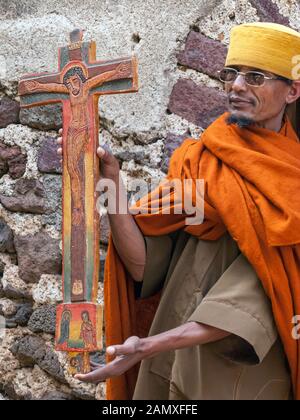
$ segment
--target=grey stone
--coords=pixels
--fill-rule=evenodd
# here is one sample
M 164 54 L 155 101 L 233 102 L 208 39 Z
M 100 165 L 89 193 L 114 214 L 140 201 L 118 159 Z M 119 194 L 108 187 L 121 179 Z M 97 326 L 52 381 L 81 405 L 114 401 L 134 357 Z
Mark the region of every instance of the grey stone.
M 14 329 L 18 327 L 18 325 L 15 321 L 10 319 L 6 319 L 5 322 L 5 328 L 10 329 Z
M 27 326 L 30 317 L 33 311 L 32 304 L 30 303 L 22 303 L 24 304 L 17 305 L 17 309 L 15 315 L 10 317 L 6 319 L 6 327 L 9 328 L 17 328 L 15 327 L 20 326 L 24 327 Z
M 15 253 L 14 241 L 14 237 L 13 232 L 11 229 L 1 217 L 0 220 L 0 252 L 3 253 Z
M 57 230 L 61 232 L 62 222 L 62 177 L 57 175 L 45 175 L 43 178 L 43 184 L 45 192 L 45 196 L 47 201 L 47 210 L 48 208 L 47 214 L 43 215 L 42 222 L 48 225 L 54 225 Z
M 19 266 L 19 277 L 28 283 L 37 283 L 39 280 L 42 274 L 61 274 L 62 264 L 62 259 L 59 247 L 59 241 L 50 237 L 47 233 L 41 232 L 36 235 L 23 237 L 19 236 L 15 236 L 15 245 L 17 253 Z
M 26 109 L 22 109 L 20 112 L 20 120 L 21 124 L 29 126 L 29 127 L 45 131 L 55 130 L 59 130 L 62 126 L 62 108 L 60 104 L 50 104 L 52 105 L 42 106 Z
M 1 99 L 0 100 L 0 128 L 4 128 L 11 124 L 15 124 L 19 123 L 20 105 L 17 101 L 11 99 L 6 97 L 5 97 Z
M 44 332 L 50 334 L 55 334 L 56 316 L 56 310 L 55 305 L 45 305 L 35 310 L 31 316 L 28 323 L 28 328 L 35 333 L 39 333 Z
M 93 395 L 88 391 L 83 388 L 72 389 L 72 396 L 77 399 L 82 400 L 95 400 L 95 396 Z
M 133 160 L 137 163 L 144 164 L 145 162 L 146 154 L 145 156 L 145 151 L 137 151 L 139 152 L 126 150 L 124 151 L 117 151 L 119 152 L 115 153 L 115 157 L 121 161 L 130 162 L 128 161 Z
M 180 116 L 190 122 L 200 127 L 206 128 L 218 117 L 226 111 L 227 99 L 226 94 L 213 88 L 202 85 L 197 85 L 194 81 L 187 79 L 179 79 L 172 91 L 168 108 L 170 112 Z
M 3 390 L 8 397 L 12 400 L 25 400 L 30 399 L 31 395 L 30 393 L 26 393 L 26 394 L 21 396 L 17 394 L 17 393 L 14 388 L 12 383 L 8 382 L 3 385 Z
M 37 336 L 31 336 L 27 335 L 20 339 L 15 342 L 12 347 L 11 351 L 17 358 L 20 362 L 22 366 L 27 367 L 31 367 L 36 364 L 43 370 L 62 383 L 66 383 L 66 382 L 62 367 L 59 362 L 57 355 L 52 351 L 50 347 L 46 345 L 43 339 Z
M 32 297 L 29 292 L 25 291 L 23 291 L 14 287 L 14 286 L 8 283 L 3 289 L 4 296 L 10 299 L 21 300 L 32 300 Z
M 71 400 L 73 399 L 70 394 L 63 393 L 58 391 L 50 391 L 46 393 L 38 400 L 56 401 L 63 400 Z M 34 400 L 34 398 L 30 398 L 33 400 Z
M 227 47 L 220 42 L 211 39 L 195 31 L 191 31 L 187 39 L 184 51 L 179 53 L 177 57 L 178 59 L 178 63 L 189 68 L 197 70 L 215 78 L 219 77 L 218 76 L 217 72 L 224 67 L 224 65 L 227 53 Z
M 38 167 L 39 171 L 43 173 L 58 174 L 62 174 L 62 166 L 60 161 L 60 157 L 58 156 L 57 151 L 58 147 L 56 142 L 56 138 L 50 137 L 46 137 L 42 143 L 38 153 Z
M 19 309 L 18 309 L 16 314 L 13 318 L 12 320 L 17 323 L 17 325 L 24 327 L 27 326 L 29 320 L 31 316 L 33 311 L 32 304 L 30 303 L 27 303 L 20 305 Z

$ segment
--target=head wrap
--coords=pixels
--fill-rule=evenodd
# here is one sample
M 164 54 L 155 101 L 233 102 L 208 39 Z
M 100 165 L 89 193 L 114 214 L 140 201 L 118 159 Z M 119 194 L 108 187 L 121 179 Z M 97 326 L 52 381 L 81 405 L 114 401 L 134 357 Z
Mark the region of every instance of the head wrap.
M 271 23 L 256 23 L 248 23 L 237 26 L 232 29 L 228 54 L 226 61 L 226 66 L 247 66 L 273 73 L 280 76 L 293 80 L 300 80 L 300 33 L 283 25 Z

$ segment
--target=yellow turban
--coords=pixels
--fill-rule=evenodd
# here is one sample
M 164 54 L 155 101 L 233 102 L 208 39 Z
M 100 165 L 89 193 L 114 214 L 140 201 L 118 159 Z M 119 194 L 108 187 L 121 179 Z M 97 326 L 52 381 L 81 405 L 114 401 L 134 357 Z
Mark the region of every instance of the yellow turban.
M 232 29 L 228 54 L 226 61 L 226 66 L 231 66 L 236 65 L 252 67 L 270 72 L 289 79 L 296 80 L 300 80 L 300 34 L 294 30 L 282 25 L 270 23 L 246 23 L 238 26 Z

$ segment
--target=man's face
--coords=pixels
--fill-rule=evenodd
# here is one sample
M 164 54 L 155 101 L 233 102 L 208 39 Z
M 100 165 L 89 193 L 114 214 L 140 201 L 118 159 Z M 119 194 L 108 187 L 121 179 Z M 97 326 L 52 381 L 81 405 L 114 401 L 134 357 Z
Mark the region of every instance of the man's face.
M 67 87 L 72 94 L 73 96 L 77 96 L 80 94 L 81 90 L 82 82 L 79 76 L 77 75 L 73 75 L 68 78 L 66 84 Z
M 287 103 L 287 98 L 291 88 L 288 84 L 281 80 L 266 80 L 263 86 L 257 87 L 246 84 L 244 77 L 240 74 L 234 82 L 225 84 L 225 88 L 228 98 L 228 105 L 230 114 L 238 118 L 245 118 L 258 123 L 270 120 L 277 117 L 283 110 Z M 274 74 L 249 67 L 243 66 L 231 66 L 242 72 L 253 71 L 259 71 L 269 77 L 274 77 Z

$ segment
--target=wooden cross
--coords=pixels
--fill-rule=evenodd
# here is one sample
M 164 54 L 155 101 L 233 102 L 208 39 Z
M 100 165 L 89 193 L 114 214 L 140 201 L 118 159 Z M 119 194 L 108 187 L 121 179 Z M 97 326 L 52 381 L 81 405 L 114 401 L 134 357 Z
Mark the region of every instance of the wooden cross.
M 89 352 L 102 350 L 102 307 L 97 304 L 100 257 L 99 259 L 100 217 L 96 209 L 97 194 L 96 185 L 99 179 L 99 160 L 97 156 L 99 124 L 98 103 L 100 95 L 137 92 L 138 88 L 137 59 L 133 57 L 107 61 L 96 61 L 96 42 L 83 42 L 83 32 L 77 29 L 70 34 L 71 44 L 59 49 L 59 72 L 28 75 L 20 79 L 19 88 L 22 108 L 26 108 L 60 102 L 63 104 L 63 275 L 63 304 L 57 306 L 56 349 L 70 353 L 70 363 L 74 373 L 89 371 Z

